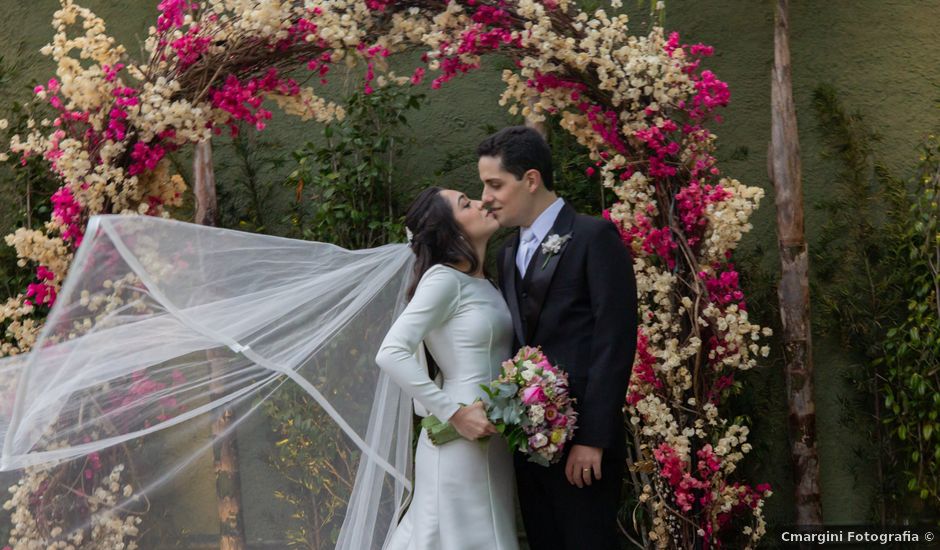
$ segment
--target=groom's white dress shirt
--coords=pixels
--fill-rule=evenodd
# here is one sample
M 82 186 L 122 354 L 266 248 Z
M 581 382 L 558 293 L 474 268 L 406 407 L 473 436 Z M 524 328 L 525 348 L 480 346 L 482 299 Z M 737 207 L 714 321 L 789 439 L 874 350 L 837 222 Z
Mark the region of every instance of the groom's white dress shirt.
M 551 230 L 557 218 L 565 203 L 563 199 L 559 197 L 547 208 L 538 216 L 531 226 L 522 228 L 520 236 L 520 245 L 516 255 L 516 264 L 521 277 L 525 277 L 527 267 L 536 249 L 545 238 Z

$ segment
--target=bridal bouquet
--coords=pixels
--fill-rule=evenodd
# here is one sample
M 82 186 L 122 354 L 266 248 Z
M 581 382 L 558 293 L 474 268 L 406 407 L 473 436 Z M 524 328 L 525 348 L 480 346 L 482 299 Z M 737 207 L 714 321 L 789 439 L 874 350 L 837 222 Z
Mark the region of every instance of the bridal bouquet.
M 526 346 L 519 350 L 515 357 L 503 363 L 499 377 L 483 388 L 491 400 L 487 408 L 487 416 L 506 440 L 513 451 L 518 450 L 529 456 L 530 461 L 546 466 L 555 463 L 560 459 L 567 444 L 571 441 L 575 429 L 577 413 L 573 409 L 574 400 L 569 396 L 567 375 L 552 365 L 540 349 Z M 429 416 L 421 422 L 433 444 L 439 445 L 460 437 L 450 424 Z
M 503 363 L 500 376 L 484 389 L 492 402 L 487 408 L 489 418 L 505 438 L 513 451 L 518 450 L 529 456 L 529 460 L 544 466 L 558 462 L 574 433 L 577 414 L 573 409 L 574 400 L 569 396 L 567 374 L 552 365 L 540 349 L 526 346 L 519 350 L 515 357 Z

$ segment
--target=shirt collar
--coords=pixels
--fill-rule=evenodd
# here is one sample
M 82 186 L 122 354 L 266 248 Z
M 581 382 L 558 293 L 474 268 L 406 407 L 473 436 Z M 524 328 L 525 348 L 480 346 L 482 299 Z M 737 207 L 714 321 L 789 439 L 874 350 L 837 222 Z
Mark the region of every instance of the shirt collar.
M 565 202 L 560 196 L 553 203 L 540 214 L 530 227 L 522 229 L 521 238 L 524 240 L 529 233 L 534 233 L 536 237 L 536 242 L 542 242 L 553 226 L 559 214 L 564 206 Z

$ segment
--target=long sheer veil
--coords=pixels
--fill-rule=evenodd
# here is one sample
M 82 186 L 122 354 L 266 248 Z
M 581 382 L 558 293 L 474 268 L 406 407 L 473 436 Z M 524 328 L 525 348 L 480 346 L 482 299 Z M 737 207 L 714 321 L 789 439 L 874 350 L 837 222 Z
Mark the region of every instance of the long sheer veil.
M 22 492 L 47 498 L 42 510 L 18 503 L 33 512 L 17 529 L 41 529 L 52 521 L 64 526 L 60 538 L 101 523 L 97 515 L 135 516 L 142 547 L 187 546 L 199 537 L 218 533 L 217 460 L 213 450 L 223 436 L 234 435 L 239 449 L 241 510 L 248 540 L 285 544 L 283 532 L 310 539 L 315 528 L 319 547 L 355 550 L 382 547 L 410 488 L 412 404 L 372 361 L 388 328 L 403 307 L 413 257 L 405 244 L 351 251 L 331 245 L 208 227 L 154 217 L 109 215 L 92 217 L 62 290 L 31 353 L 0 359 L 0 471 L 15 471 L 38 485 Z M 93 502 L 86 510 L 70 507 L 71 502 Z M 290 492 L 302 484 L 307 496 Z

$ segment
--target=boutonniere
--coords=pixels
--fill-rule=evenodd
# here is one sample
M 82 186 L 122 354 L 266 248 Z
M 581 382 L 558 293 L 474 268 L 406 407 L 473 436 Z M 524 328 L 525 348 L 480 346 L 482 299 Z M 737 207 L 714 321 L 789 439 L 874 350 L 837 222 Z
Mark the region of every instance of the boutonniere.
M 556 234 L 552 234 L 548 236 L 541 246 L 541 253 L 545 256 L 545 260 L 540 268 L 544 269 L 552 257 L 560 253 L 566 242 L 571 239 L 572 235 L 570 233 L 563 236 Z

